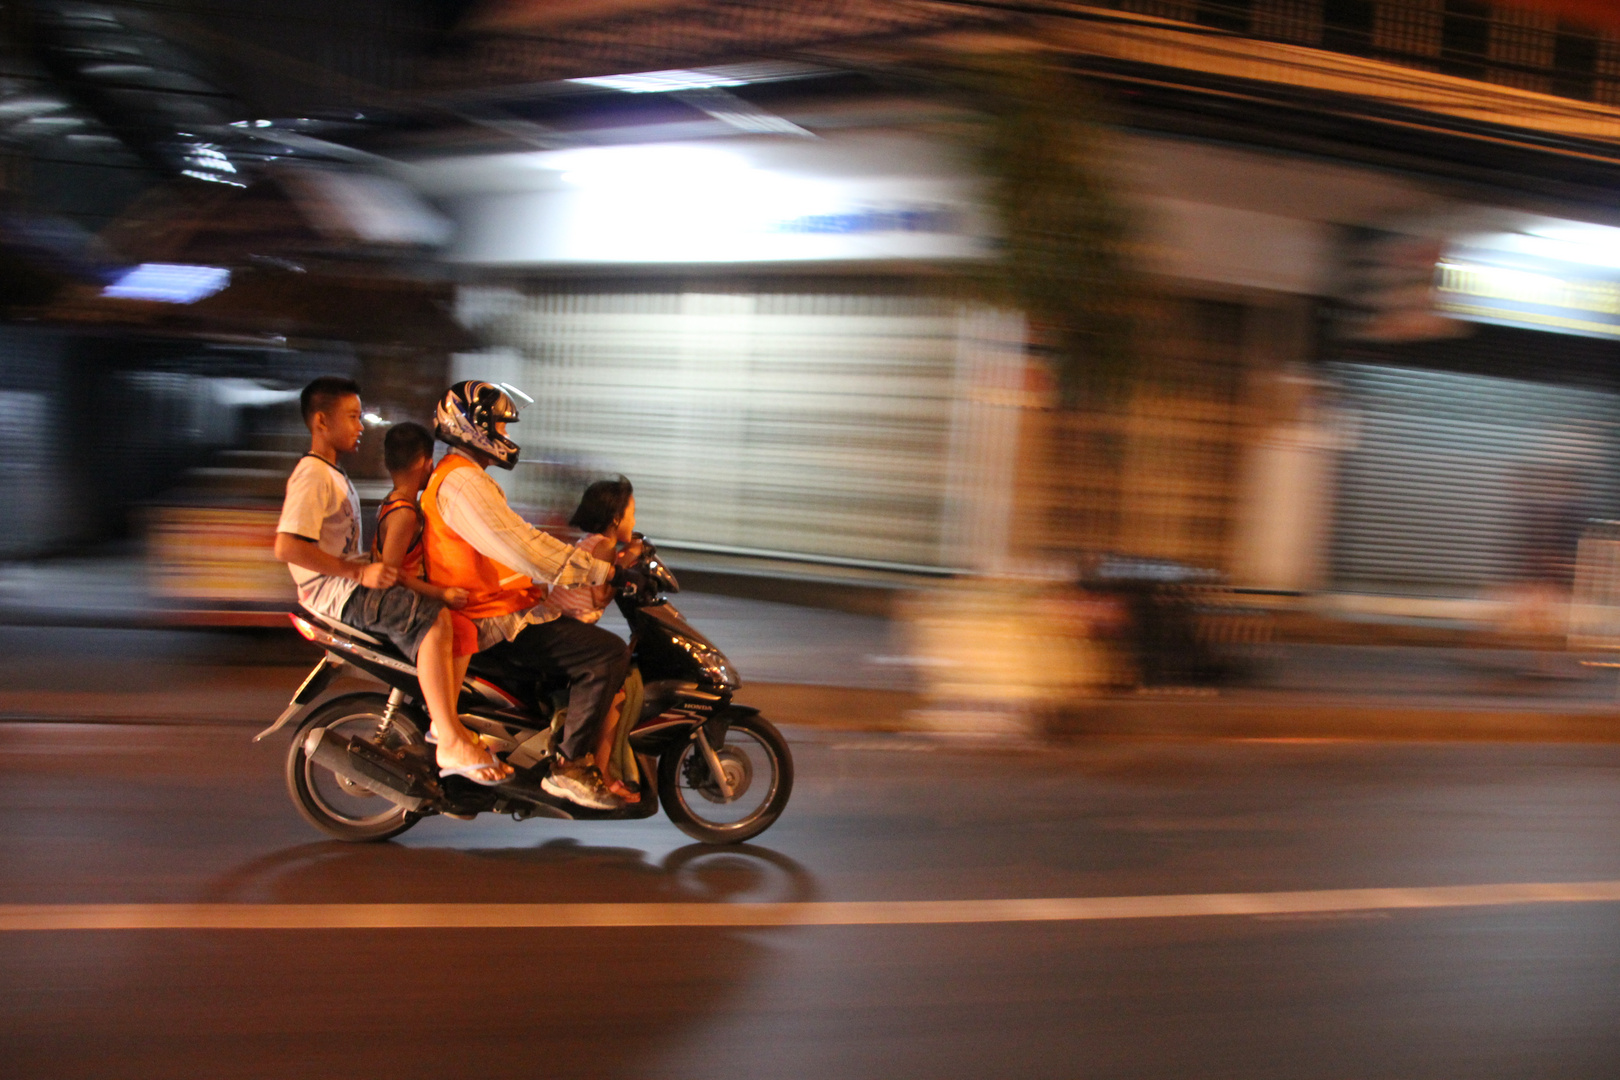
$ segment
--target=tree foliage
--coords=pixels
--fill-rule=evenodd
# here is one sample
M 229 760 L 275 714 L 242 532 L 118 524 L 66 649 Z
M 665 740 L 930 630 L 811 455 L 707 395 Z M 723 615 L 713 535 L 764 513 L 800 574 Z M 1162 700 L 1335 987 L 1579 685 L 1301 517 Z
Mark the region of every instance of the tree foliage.
M 1131 269 L 1131 228 L 1107 162 L 1108 134 L 1097 98 L 1077 77 L 1043 58 L 1020 54 L 959 61 L 938 75 L 969 107 L 968 148 L 987 185 L 986 194 L 998 231 L 996 259 L 974 273 L 974 284 L 989 300 L 1021 308 L 1030 320 L 1035 345 L 1047 354 L 1064 404 L 1104 404 L 1117 396 L 1129 381 L 1133 365 L 1133 314 L 1140 290 Z

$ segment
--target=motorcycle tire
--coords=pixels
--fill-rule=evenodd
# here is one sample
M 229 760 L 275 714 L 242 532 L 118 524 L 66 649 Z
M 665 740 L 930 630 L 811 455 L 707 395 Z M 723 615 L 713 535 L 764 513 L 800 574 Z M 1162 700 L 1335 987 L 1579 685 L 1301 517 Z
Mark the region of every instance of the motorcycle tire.
M 658 792 L 668 818 L 685 834 L 707 844 L 733 844 L 749 840 L 769 828 L 781 814 L 791 794 L 795 770 L 787 742 L 770 722 L 757 715 L 741 716 L 731 724 L 725 745 L 717 752 L 734 793 L 727 799 L 716 785 L 700 747 L 693 741 L 665 751 L 659 759 Z
M 374 693 L 357 693 L 335 698 L 314 711 L 299 724 L 288 752 L 285 775 L 288 791 L 301 816 L 315 827 L 340 840 L 351 842 L 381 841 L 403 833 L 425 816 L 402 808 L 377 795 L 354 786 L 308 759 L 304 751 L 305 738 L 312 729 L 323 727 L 351 736 L 358 735 L 375 741 L 387 704 L 386 696 Z M 409 706 L 396 709 L 386 737 L 388 748 L 426 755 L 429 750 L 424 738 L 425 720 Z

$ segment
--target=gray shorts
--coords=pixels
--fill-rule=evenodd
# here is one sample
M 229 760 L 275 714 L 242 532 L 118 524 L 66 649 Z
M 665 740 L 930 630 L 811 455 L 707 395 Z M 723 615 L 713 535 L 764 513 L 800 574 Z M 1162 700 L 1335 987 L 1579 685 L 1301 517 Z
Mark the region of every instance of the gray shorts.
M 387 637 L 408 658 L 414 662 L 422 639 L 434 625 L 443 607 L 441 603 L 397 584 L 383 591 L 358 586 L 346 603 L 339 618 L 343 622 L 358 629 Z

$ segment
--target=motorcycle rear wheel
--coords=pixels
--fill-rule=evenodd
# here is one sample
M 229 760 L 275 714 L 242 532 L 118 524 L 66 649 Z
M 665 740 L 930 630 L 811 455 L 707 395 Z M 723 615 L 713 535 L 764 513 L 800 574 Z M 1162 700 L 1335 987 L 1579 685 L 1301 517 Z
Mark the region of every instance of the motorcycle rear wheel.
M 309 759 L 303 749 L 309 731 L 323 727 L 341 734 L 377 741 L 388 699 L 383 694 L 359 693 L 336 698 L 315 710 L 298 725 L 287 755 L 285 774 L 289 795 L 303 819 L 337 839 L 352 842 L 370 842 L 388 839 L 410 829 L 423 815 L 410 812 L 371 792 L 356 787 Z M 426 754 L 423 721 L 413 710 L 403 707 L 397 710 L 382 743 L 386 748 Z
M 725 745 L 717 753 L 734 789 L 734 798 L 726 799 L 715 784 L 700 748 L 692 741 L 665 751 L 659 759 L 658 792 L 667 816 L 683 832 L 701 842 L 713 844 L 737 844 L 759 835 L 773 824 L 788 803 L 795 773 L 788 743 L 768 720 L 753 714 L 732 721 Z

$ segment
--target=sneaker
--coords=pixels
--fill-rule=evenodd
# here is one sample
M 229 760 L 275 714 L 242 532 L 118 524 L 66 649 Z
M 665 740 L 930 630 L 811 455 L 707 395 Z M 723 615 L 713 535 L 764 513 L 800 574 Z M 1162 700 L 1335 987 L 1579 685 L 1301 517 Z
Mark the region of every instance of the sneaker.
M 606 790 L 594 769 L 580 764 L 564 764 L 559 761 L 553 764 L 549 774 L 541 782 L 542 789 L 553 796 L 570 801 L 585 807 L 602 810 L 618 809 L 622 801 Z

